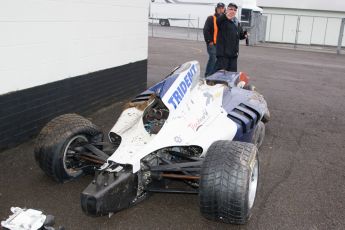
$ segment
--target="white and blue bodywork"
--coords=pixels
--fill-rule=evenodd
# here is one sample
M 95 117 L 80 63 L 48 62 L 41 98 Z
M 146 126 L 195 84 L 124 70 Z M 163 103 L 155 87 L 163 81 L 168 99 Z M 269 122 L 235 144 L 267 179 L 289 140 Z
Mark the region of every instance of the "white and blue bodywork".
M 253 135 L 258 126 L 269 114 L 266 102 L 261 94 L 248 88 L 248 79 L 240 73 L 236 73 L 220 71 L 205 79 L 200 77 L 200 67 L 198 61 L 190 61 L 177 68 L 163 80 L 135 97 L 123 111 L 116 123 L 109 133 L 109 139 L 116 146 L 116 150 L 111 154 L 104 165 L 100 167 L 93 182 L 82 192 L 81 199 L 82 208 L 88 215 L 105 215 L 128 207 L 143 199 L 148 192 L 153 191 L 165 192 L 162 189 L 152 188 L 153 181 L 159 182 L 166 177 L 182 179 L 194 188 L 196 194 L 198 190 L 198 183 L 192 181 L 200 178 L 200 168 L 210 146 L 215 142 L 220 140 L 249 142 L 253 143 Z M 166 170 L 175 173 L 165 174 Z
M 124 110 L 117 122 L 110 132 L 120 136 L 122 140 L 118 148 L 108 160 L 122 164 L 132 164 L 134 173 L 140 170 L 140 160 L 147 155 L 155 151 L 166 147 L 179 146 L 197 146 L 201 147 L 203 152 L 201 156 L 206 153 L 209 146 L 214 142 L 218 140 L 236 140 L 250 142 L 252 132 L 257 124 L 268 110 L 267 105 L 262 95 L 255 91 L 251 91 L 238 87 L 240 73 L 224 72 L 218 72 L 206 79 L 200 77 L 199 63 L 195 61 L 184 63 L 165 79 L 150 88 L 135 98 L 132 102 L 142 102 L 149 101 L 155 94 L 155 100 L 161 100 L 169 111 L 168 116 L 157 135 L 146 131 L 143 117 L 150 108 L 149 105 L 144 111 L 133 107 Z

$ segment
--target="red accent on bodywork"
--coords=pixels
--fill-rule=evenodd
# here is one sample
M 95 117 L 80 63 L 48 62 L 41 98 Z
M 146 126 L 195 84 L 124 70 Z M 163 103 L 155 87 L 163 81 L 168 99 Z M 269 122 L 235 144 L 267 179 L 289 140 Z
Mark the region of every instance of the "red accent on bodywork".
M 244 81 L 247 85 L 249 82 L 249 77 L 246 73 L 242 72 L 240 72 L 239 80 L 242 81 Z

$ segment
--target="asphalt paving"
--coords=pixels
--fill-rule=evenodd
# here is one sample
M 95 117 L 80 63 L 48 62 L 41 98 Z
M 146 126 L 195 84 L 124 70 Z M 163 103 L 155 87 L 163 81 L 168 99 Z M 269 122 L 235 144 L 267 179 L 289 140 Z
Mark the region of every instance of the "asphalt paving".
M 135 206 L 117 213 L 110 217 L 91 217 L 84 214 L 80 207 L 80 193 L 92 179 L 90 175 L 71 182 L 59 184 L 47 177 L 39 168 L 35 162 L 33 154 L 34 139 L 13 148 L 0 152 L 0 221 L 9 217 L 11 206 L 32 208 L 41 210 L 56 217 L 56 226 L 64 225 L 66 229 L 217 229 L 305 229 L 309 230 L 330 229 L 345 229 L 345 68 L 345 56 L 327 53 L 265 47 L 252 47 L 240 46 L 239 70 L 248 73 L 252 82 L 267 100 L 271 115 L 271 120 L 266 127 L 266 136 L 260 152 L 260 174 L 259 189 L 252 216 L 248 224 L 241 226 L 218 223 L 206 220 L 199 214 L 198 197 L 194 195 L 166 194 L 155 194 L 148 199 Z M 148 86 L 165 77 L 174 67 L 191 60 L 199 60 L 203 73 L 207 58 L 206 48 L 204 42 L 173 39 L 149 38 L 148 72 Z M 86 116 L 107 132 L 115 122 L 124 102 L 114 102 L 114 104 Z

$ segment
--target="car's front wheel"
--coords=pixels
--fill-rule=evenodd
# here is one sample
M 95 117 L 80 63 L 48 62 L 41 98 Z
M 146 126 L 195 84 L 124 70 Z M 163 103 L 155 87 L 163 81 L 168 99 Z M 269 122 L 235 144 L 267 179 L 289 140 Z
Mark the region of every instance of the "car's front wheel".
M 100 129 L 90 121 L 76 114 L 64 114 L 50 121 L 41 131 L 37 139 L 34 151 L 35 153 L 35 158 L 40 167 L 47 175 L 60 182 L 63 182 L 74 179 L 80 176 L 84 173 L 90 171 L 90 162 L 84 160 L 78 152 L 78 148 L 80 148 L 87 143 L 90 143 L 96 141 L 101 141 L 103 135 Z

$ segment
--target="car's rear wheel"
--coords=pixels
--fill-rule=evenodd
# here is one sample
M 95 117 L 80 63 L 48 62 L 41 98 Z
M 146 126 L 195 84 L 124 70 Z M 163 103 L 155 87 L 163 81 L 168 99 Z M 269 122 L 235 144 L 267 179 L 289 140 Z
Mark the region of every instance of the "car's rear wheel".
M 58 117 L 49 122 L 41 131 L 36 141 L 35 150 L 35 158 L 40 167 L 47 175 L 60 182 L 68 181 L 77 178 L 86 172 L 90 172 L 90 162 L 81 158 L 77 150 L 87 143 L 101 141 L 103 136 L 101 130 L 90 121 L 76 114 L 66 114 Z
M 258 149 L 260 148 L 263 142 L 265 135 L 265 124 L 261 121 L 259 121 L 255 128 L 252 139 L 252 143 L 256 145 Z
M 210 146 L 202 166 L 199 193 L 199 204 L 202 215 L 208 219 L 227 223 L 240 224 L 244 224 L 249 220 L 254 204 L 258 186 L 259 176 L 259 167 L 258 152 L 256 146 L 250 143 L 226 141 L 217 141 Z
M 263 123 L 267 123 L 271 118 L 269 110 L 267 109 L 265 112 L 263 117 L 262 120 Z

